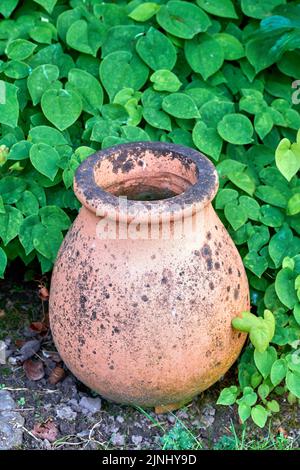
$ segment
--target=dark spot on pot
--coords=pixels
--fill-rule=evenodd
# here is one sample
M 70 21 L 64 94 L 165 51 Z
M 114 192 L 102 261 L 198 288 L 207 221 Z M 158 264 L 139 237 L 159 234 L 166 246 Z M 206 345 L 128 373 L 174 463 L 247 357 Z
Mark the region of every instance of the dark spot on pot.
M 215 229 L 218 230 L 218 226 L 216 225 L 215 224 Z
M 208 271 L 211 271 L 213 267 L 213 263 L 211 258 L 208 258 L 206 261 Z
M 199 250 L 195 250 L 194 253 L 195 256 L 200 256 L 200 254 Z
M 93 354 L 95 355 L 96 354 L 96 350 L 93 350 Z
M 163 277 L 161 280 L 161 284 L 167 284 L 168 280 L 166 277 Z
M 135 308 L 138 306 L 138 302 L 137 304 L 136 302 L 131 305 Z
M 215 269 L 219 270 L 220 268 L 220 263 L 218 262 L 216 262 L 214 266 L 215 266 Z
M 212 356 L 210 355 L 212 354 L 210 350 L 207 350 L 205 354 L 206 357 Z
M 154 253 L 152 256 L 151 254 L 151 259 L 154 259 L 152 260 L 156 259 L 156 255 Z
M 110 298 L 110 294 L 106 293 L 105 296 L 106 299 Z
M 239 283 L 237 287 L 238 289 L 239 291 L 240 289 L 240 285 Z
M 109 283 L 108 286 L 111 287 L 112 287 L 112 283 Z
M 210 240 L 211 240 L 212 236 L 211 232 L 209 232 L 211 231 L 207 232 L 207 239 Z
M 228 272 L 230 275 L 231 275 L 233 271 L 232 272 L 232 267 L 229 267 Z
M 148 297 L 146 295 L 142 295 L 141 299 L 145 302 L 149 301 L 148 300 Z
M 97 313 L 95 309 L 92 313 L 91 318 L 91 320 L 95 320 L 97 317 Z
M 239 291 L 236 287 L 234 290 L 234 299 L 237 300 L 239 296 Z
M 229 286 L 227 286 L 227 292 L 230 292 L 231 287 Z
M 241 336 L 241 332 L 238 333 L 238 338 L 242 337 Z
M 212 253 L 211 249 L 208 244 L 204 244 L 201 250 L 201 253 L 203 257 L 211 257 Z
M 179 276 L 183 276 L 184 275 L 184 271 L 181 271 L 179 274 Z
M 209 287 L 212 291 L 214 288 L 214 283 L 211 281 L 210 280 Z
M 111 365 L 108 367 L 112 370 L 115 368 L 113 367 L 115 366 Z
M 239 269 L 238 270 L 238 277 L 241 277 L 241 273 Z
M 100 326 L 101 329 L 105 329 L 105 327 L 102 323 Z

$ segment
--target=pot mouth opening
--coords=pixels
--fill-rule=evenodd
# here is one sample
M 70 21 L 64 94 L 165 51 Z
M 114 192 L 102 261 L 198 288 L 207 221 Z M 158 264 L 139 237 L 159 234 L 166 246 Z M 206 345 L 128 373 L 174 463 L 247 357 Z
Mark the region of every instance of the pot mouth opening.
M 158 142 L 134 142 L 127 144 L 122 144 L 100 151 L 86 159 L 77 170 L 74 181 L 74 187 L 77 197 L 86 207 L 100 216 L 104 213 L 108 216 L 123 220 L 128 217 L 128 213 L 142 221 L 146 221 L 150 211 L 152 216 L 163 218 L 163 214 L 172 212 L 174 220 L 184 215 L 192 214 L 203 207 L 211 201 L 217 191 L 218 183 L 217 173 L 213 165 L 204 155 L 192 149 L 174 144 Z M 120 199 L 127 201 L 126 208 L 127 214 L 124 213 L 124 203 L 120 205 Z

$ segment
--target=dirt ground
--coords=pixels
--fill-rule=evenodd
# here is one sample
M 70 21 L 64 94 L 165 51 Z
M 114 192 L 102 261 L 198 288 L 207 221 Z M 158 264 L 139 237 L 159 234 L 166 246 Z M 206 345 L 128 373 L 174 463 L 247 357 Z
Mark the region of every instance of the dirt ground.
M 243 431 L 238 419 L 236 407 L 224 407 L 215 405 L 220 391 L 224 386 L 235 384 L 237 370 L 235 365 L 223 379 L 210 389 L 199 396 L 189 405 L 182 409 L 172 413 L 157 415 L 151 410 L 142 410 L 116 404 L 106 401 L 80 383 L 60 361 L 51 338 L 51 333 L 47 327 L 47 302 L 42 302 L 38 294 L 38 284 L 33 282 L 0 281 L 0 340 L 6 344 L 7 362 L 0 365 L 0 418 L 0 448 L 12 439 L 13 445 L 22 449 L 166 449 L 210 449 L 235 448 L 237 439 L 242 439 Z M 286 443 L 290 443 L 290 447 L 299 447 L 300 437 L 300 414 L 298 405 L 292 407 L 282 398 L 281 411 L 264 431 L 248 424 L 244 433 L 247 437 L 247 441 L 257 443 L 284 434 Z M 18 432 L 8 423 L 10 419 L 18 421 Z M 28 350 L 28 343 L 33 346 L 32 355 Z

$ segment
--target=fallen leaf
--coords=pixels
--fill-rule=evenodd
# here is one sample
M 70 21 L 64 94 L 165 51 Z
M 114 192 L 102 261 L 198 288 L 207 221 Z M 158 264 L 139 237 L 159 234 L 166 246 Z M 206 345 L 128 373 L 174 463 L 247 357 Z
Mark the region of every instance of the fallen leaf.
M 48 326 L 43 322 L 32 322 L 29 327 L 32 330 L 38 333 L 43 336 L 44 335 L 48 332 Z
M 35 381 L 42 379 L 45 375 L 44 368 L 42 361 L 40 359 L 36 360 L 27 359 L 23 364 L 23 368 L 28 379 Z
M 49 298 L 49 292 L 47 288 L 43 285 L 39 285 L 39 292 L 38 294 L 41 300 L 43 301 L 47 301 Z
M 23 362 L 32 357 L 35 353 L 39 351 L 40 347 L 40 341 L 36 339 L 32 339 L 34 340 L 27 341 L 25 344 L 24 343 L 20 349 L 19 354 L 15 358 L 21 362 Z
M 19 349 L 26 343 L 26 341 L 22 339 L 16 339 L 15 342 L 16 347 Z
M 55 423 L 51 420 L 47 420 L 46 422 L 42 423 L 36 423 L 32 431 L 32 434 L 41 439 L 46 439 L 50 442 L 54 442 L 57 438 L 58 432 L 58 430 Z
M 65 373 L 64 369 L 60 366 L 56 366 L 52 371 L 50 375 L 48 380 L 50 384 L 54 385 L 58 383 L 64 377 Z

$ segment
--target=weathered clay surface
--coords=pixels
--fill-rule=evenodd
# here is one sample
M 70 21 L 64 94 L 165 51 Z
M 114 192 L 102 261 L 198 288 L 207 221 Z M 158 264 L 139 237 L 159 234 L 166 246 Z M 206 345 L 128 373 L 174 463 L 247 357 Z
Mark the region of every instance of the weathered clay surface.
M 249 293 L 247 280 L 241 259 L 231 239 L 210 204 L 217 188 L 217 176 L 212 164 L 198 152 L 173 145 L 157 143 L 143 143 L 116 147 L 89 157 L 76 175 L 75 184 L 77 195 L 84 205 L 62 244 L 53 273 L 50 297 L 50 320 L 55 343 L 65 363 L 80 380 L 106 398 L 119 402 L 168 408 L 171 404 L 185 402 L 214 383 L 224 374 L 237 358 L 245 341 L 245 335 L 232 329 L 230 320 L 249 307 Z M 180 177 L 184 176 L 183 193 L 170 199 L 143 202 L 141 223 L 145 223 L 147 212 L 153 207 L 162 225 L 175 202 L 183 205 L 185 216 L 189 213 L 198 228 L 182 235 L 181 239 L 111 239 L 103 240 L 96 236 L 99 219 L 94 212 L 98 206 L 107 212 L 117 205 L 116 186 L 129 186 L 128 179 L 141 181 L 141 171 L 146 168 L 143 179 L 160 188 L 162 183 L 159 177 L 163 169 L 167 171 L 163 186 L 179 194 Z M 163 158 L 162 169 L 159 163 L 159 148 Z M 120 210 L 117 214 L 121 222 L 125 217 Z M 179 220 L 179 212 L 175 210 L 173 220 Z M 185 164 L 186 170 L 184 175 L 179 174 Z M 135 201 L 128 201 L 134 210 Z

